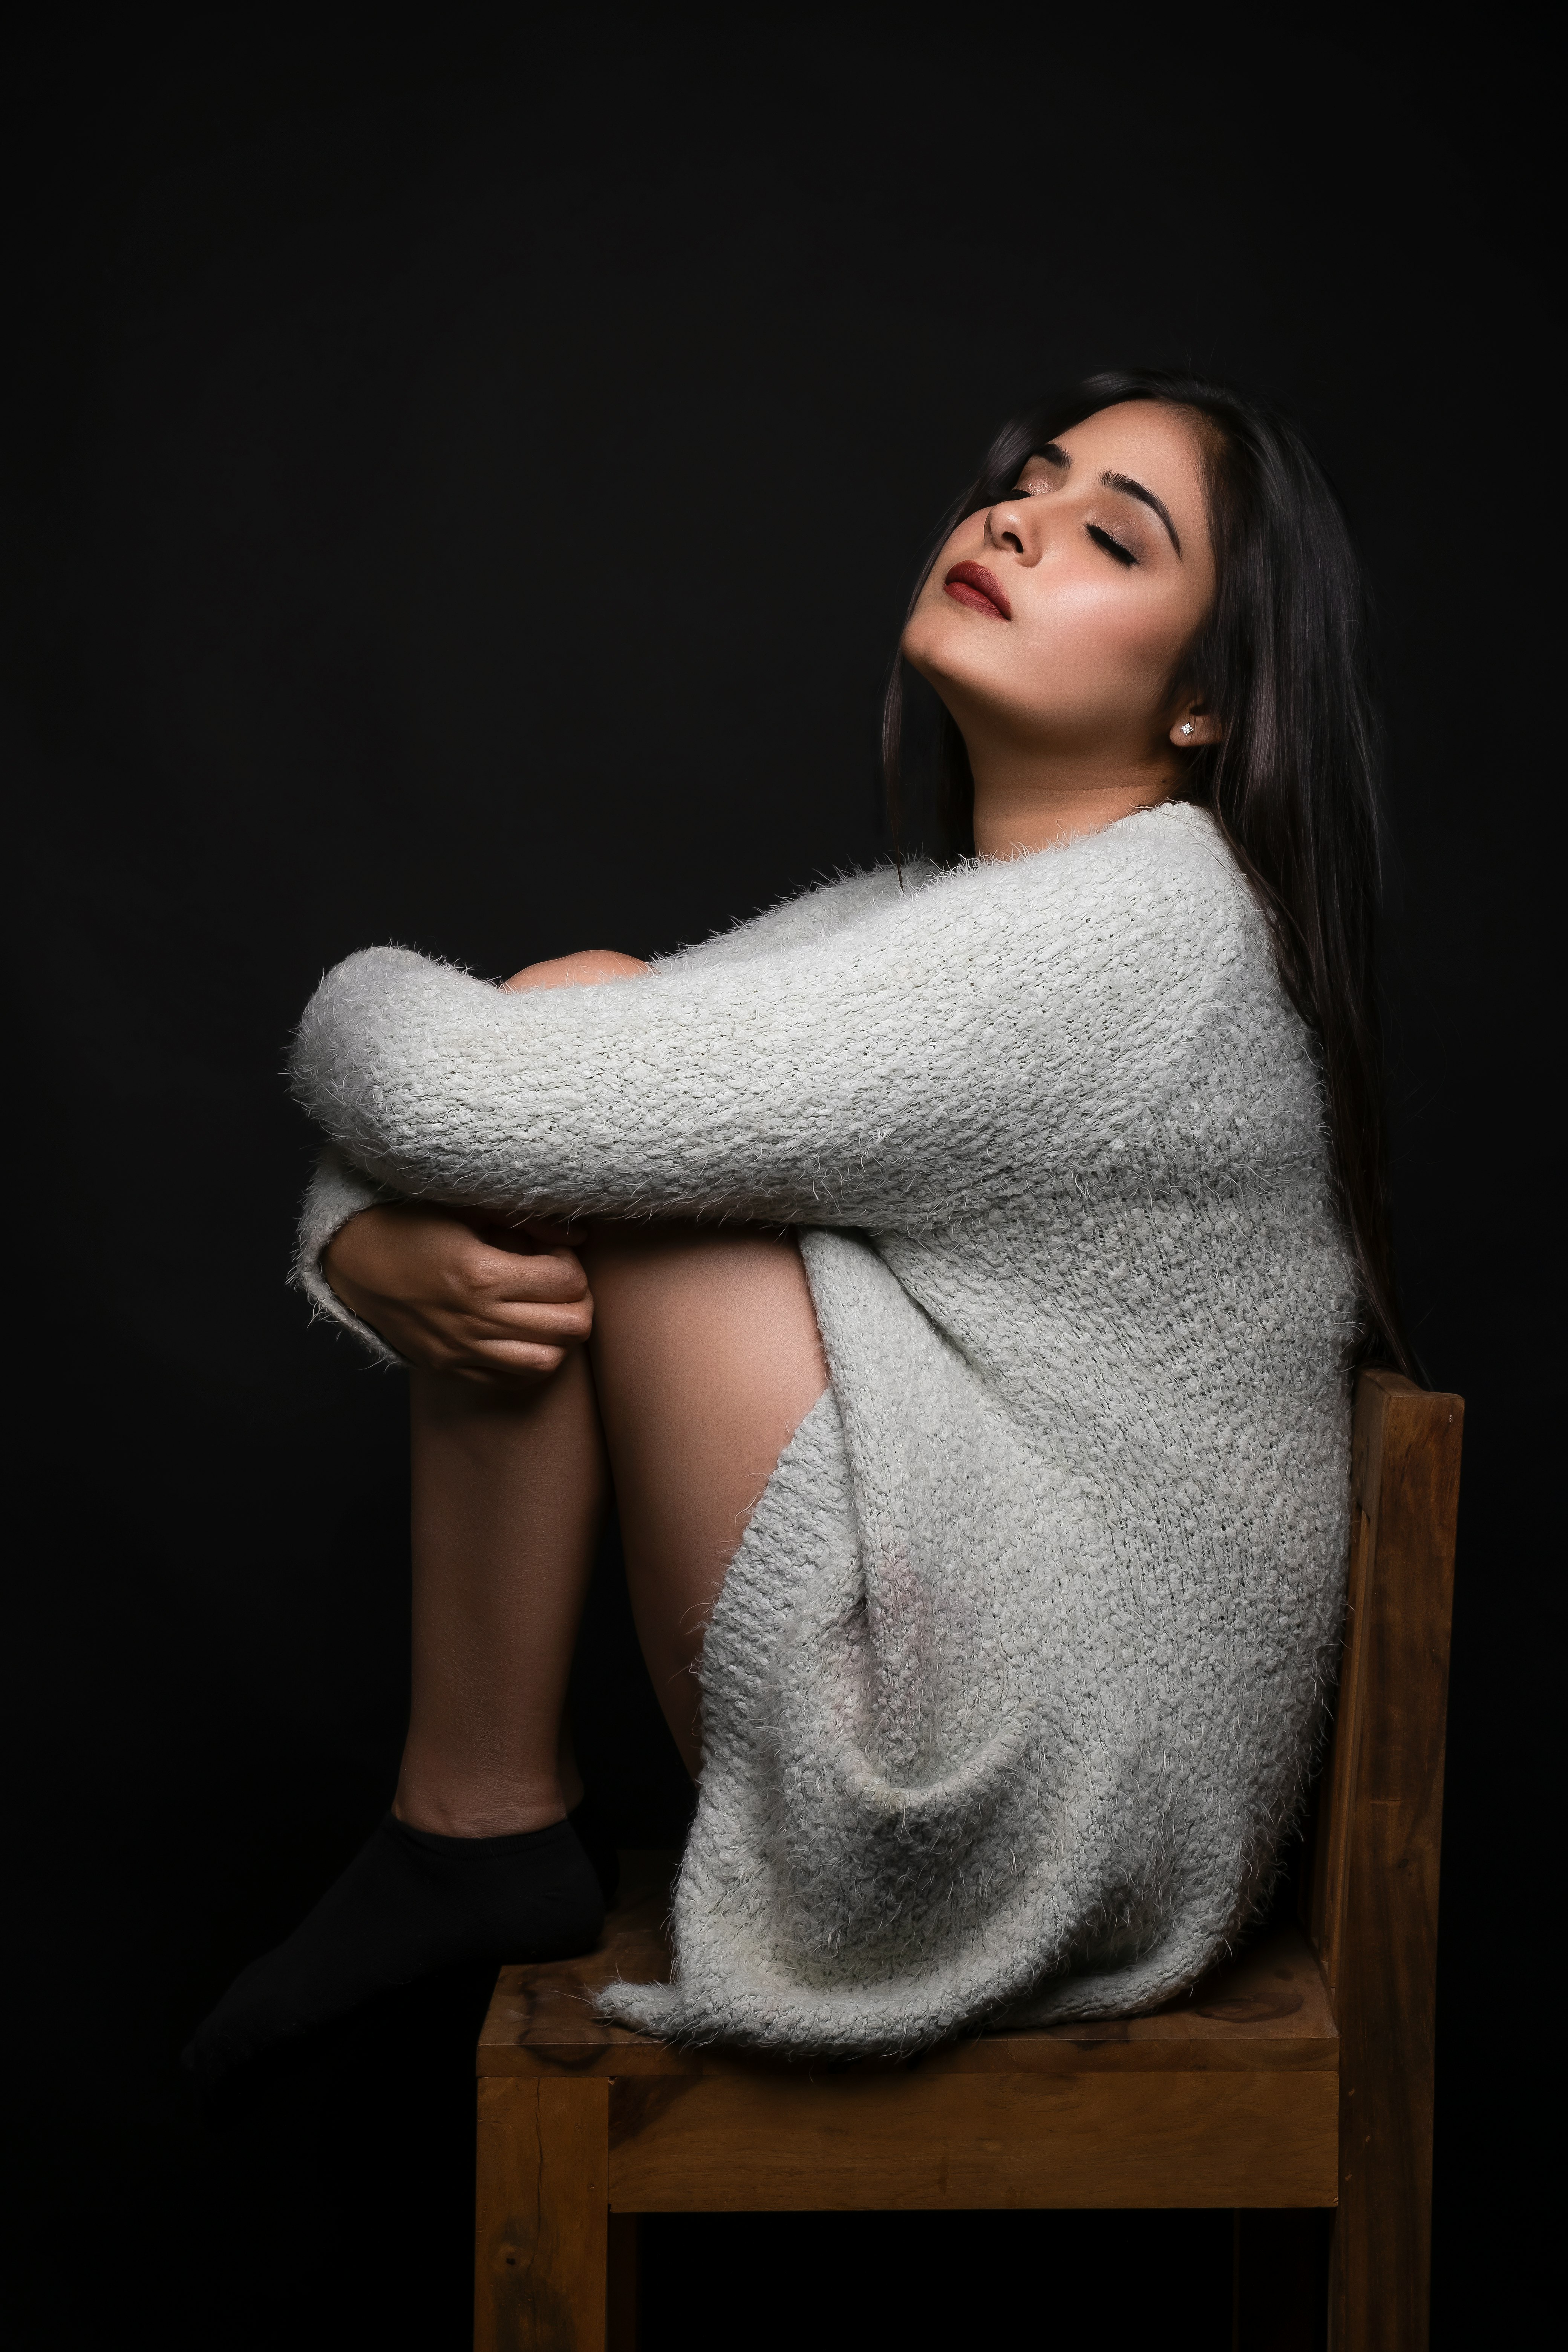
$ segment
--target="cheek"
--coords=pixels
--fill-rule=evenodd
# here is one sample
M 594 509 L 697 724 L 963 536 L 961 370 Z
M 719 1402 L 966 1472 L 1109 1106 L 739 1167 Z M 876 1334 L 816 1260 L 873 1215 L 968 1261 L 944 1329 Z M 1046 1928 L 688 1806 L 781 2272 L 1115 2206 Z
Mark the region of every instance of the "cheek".
M 1094 678 L 1109 684 L 1165 677 L 1182 642 L 1182 630 L 1163 600 L 1155 602 L 1129 592 L 1120 581 L 1090 578 L 1063 583 L 1029 618 L 1026 635 L 1017 650 L 1044 677 L 1060 680 L 1068 673 L 1088 683 Z
M 1015 720 L 1083 728 L 1144 720 L 1160 704 L 1170 672 L 1192 624 L 1184 604 L 1163 593 L 1144 593 L 1096 558 L 1091 566 L 1063 565 L 1047 578 L 1036 577 L 1032 594 L 1015 593 L 1012 624 L 990 623 L 952 604 L 941 586 L 941 570 L 968 550 L 956 539 L 950 542 L 905 634 L 904 654 L 934 685 L 952 690 L 969 704 L 1011 713 Z

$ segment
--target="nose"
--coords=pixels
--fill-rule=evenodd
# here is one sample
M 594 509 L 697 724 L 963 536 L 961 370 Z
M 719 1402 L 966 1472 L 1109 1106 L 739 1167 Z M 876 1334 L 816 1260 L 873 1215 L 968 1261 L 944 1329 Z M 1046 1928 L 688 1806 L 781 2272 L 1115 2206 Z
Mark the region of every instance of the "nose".
M 1038 561 L 1040 550 L 1037 515 L 1030 511 L 1037 509 L 1041 501 L 1033 498 L 1014 496 L 999 502 L 987 511 L 984 534 L 988 544 L 1007 549 L 1028 564 Z

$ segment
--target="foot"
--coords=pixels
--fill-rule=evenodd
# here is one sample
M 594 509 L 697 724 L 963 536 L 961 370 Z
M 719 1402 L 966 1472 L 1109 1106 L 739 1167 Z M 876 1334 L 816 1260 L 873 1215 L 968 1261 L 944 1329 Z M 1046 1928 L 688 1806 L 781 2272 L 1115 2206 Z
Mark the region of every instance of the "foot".
M 502 1963 L 564 1958 L 592 1949 L 603 1927 L 604 1900 L 597 1876 L 570 1822 L 506 1836 L 453 1837 L 420 1830 L 388 1815 L 290 1938 L 243 1971 L 197 2032 L 184 2062 L 208 2095 L 249 2059 L 347 2015 L 374 1996 L 466 1962 Z

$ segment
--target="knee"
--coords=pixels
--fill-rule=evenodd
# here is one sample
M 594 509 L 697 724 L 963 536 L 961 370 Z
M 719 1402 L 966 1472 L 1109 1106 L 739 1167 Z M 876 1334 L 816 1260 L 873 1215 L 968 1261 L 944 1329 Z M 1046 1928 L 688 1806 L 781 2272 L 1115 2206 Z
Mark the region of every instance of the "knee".
M 604 982 L 644 975 L 648 968 L 645 962 L 618 951 L 602 949 L 575 951 L 568 955 L 534 963 L 513 974 L 505 983 L 506 990 L 516 992 L 575 985 L 595 985 Z

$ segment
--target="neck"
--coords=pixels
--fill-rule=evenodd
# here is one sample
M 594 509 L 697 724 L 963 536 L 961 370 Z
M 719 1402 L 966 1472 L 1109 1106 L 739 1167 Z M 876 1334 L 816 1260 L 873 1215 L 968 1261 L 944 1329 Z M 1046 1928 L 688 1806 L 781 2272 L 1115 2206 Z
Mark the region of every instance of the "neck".
M 1176 780 L 1163 760 L 1114 763 L 1087 759 L 1035 755 L 970 743 L 970 761 L 974 781 L 974 840 L 977 856 L 1005 860 L 1102 829 L 1121 818 L 1169 800 Z

